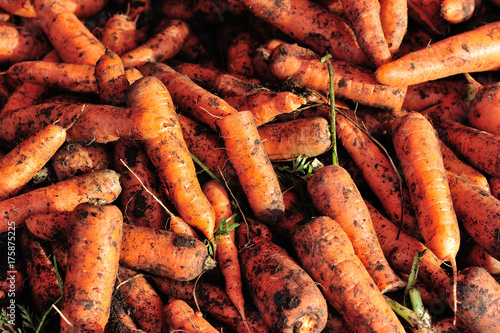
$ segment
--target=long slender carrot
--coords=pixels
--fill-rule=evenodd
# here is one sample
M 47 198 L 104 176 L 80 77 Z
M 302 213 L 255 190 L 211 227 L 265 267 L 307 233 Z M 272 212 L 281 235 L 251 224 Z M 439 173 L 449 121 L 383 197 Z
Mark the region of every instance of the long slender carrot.
M 380 291 L 384 293 L 392 290 L 396 290 L 404 286 L 404 282 L 393 271 L 384 255 L 376 234 L 369 212 L 357 187 L 348 172 L 343 168 L 337 165 L 327 165 L 315 172 L 308 182 L 307 187 L 308 192 L 311 196 L 314 205 L 321 214 L 329 217 L 340 223 L 352 242 L 355 252 L 375 282 Z
M 455 35 L 449 37 L 429 45 L 427 48 L 410 53 L 379 67 L 375 72 L 375 79 L 382 84 L 392 86 L 407 86 L 451 76 L 456 74 L 497 70 L 500 66 L 499 56 L 500 52 L 500 22 L 493 22 L 476 28 L 472 30 Z
M 406 332 L 397 317 L 383 297 L 380 291 L 354 251 L 351 241 L 341 225 L 327 216 L 321 216 L 315 218 L 294 233 L 292 240 L 293 246 L 302 265 L 321 287 L 323 293 L 330 304 L 340 313 L 351 328 L 359 332 Z

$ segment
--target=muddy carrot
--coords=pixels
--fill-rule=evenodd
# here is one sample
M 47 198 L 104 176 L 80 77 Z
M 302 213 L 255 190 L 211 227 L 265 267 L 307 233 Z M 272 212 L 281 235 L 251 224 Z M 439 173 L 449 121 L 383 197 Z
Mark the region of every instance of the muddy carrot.
M 402 42 L 406 34 L 408 25 L 408 14 L 407 1 L 402 1 L 382 0 L 380 3 L 380 21 L 384 35 L 386 41 L 390 52 L 393 56 L 397 53 Z
M 130 19 L 129 16 L 120 14 L 115 14 L 107 20 L 105 24 L 100 31 L 98 36 L 104 46 L 108 48 L 120 56 L 125 53 L 130 51 L 138 47 L 142 43 L 145 36 L 141 30 L 137 29 L 136 22 Z
M 105 54 L 100 57 L 95 66 L 95 78 L 101 103 L 115 105 L 125 104 L 126 93 L 129 86 L 129 82 L 125 73 L 125 69 L 121 58 L 114 52 L 107 48 Z
M 496 259 L 490 255 L 478 244 L 474 242 L 470 249 L 461 257 L 460 263 L 463 267 L 467 267 L 472 266 L 481 267 L 487 270 L 490 274 L 495 275 L 500 274 L 500 260 Z
M 24 223 L 31 234 L 40 239 L 51 241 L 66 240 L 68 236 L 70 211 L 60 211 L 62 212 L 41 213 L 29 214 L 26 218 Z
M 197 311 L 195 312 L 185 301 L 177 299 L 171 298 L 165 306 L 163 310 L 166 323 L 171 330 L 178 330 L 190 333 L 217 333 L 218 331 L 203 317 L 201 312 Z
M 0 63 L 5 64 L 13 64 L 21 61 L 36 60 L 42 58 L 51 48 L 49 41 L 41 29 L 32 25 L 16 25 L 10 22 L 0 22 Z

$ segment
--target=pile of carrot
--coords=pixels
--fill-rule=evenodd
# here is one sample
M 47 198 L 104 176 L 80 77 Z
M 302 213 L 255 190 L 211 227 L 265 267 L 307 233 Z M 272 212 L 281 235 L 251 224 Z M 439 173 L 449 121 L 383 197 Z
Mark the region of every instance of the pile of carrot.
M 0 0 L 0 258 L 0 331 L 5 332 L 226 332 L 246 333 L 395 332 L 500 332 L 500 115 L 500 2 L 496 0 L 217 0 L 140 0 Z

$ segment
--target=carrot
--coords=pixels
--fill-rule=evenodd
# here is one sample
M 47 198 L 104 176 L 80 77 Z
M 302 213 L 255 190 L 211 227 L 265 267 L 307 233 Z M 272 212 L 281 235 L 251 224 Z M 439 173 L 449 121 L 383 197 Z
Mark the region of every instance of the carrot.
M 4 1 L 0 1 L 0 8 L 10 14 L 23 17 L 27 17 L 31 18 L 36 17 L 36 13 L 32 3 L 30 0 L 12 1 L 2 0 Z
M 158 78 L 151 76 L 140 79 L 133 84 L 128 91 L 127 99 L 129 105 L 139 107 L 150 108 L 163 116 L 167 121 L 168 125 L 164 134 L 153 139 L 145 141 L 144 146 L 148 155 L 159 174 L 159 178 L 167 188 L 170 199 L 185 222 L 202 232 L 213 245 L 214 237 L 213 233 L 215 222 L 215 214 L 210 204 L 203 193 L 197 177 L 194 163 L 187 148 L 169 91 Z
M 121 298 L 117 297 L 117 292 L 115 291 L 112 299 L 110 311 L 110 315 L 109 320 L 106 327 L 105 332 L 143 333 L 145 332 L 138 329 L 136 324 L 133 320 L 131 316 L 128 312 L 126 308 L 127 307 L 125 303 Z
M 110 303 L 117 272 L 120 255 L 120 250 L 123 233 L 123 219 L 122 214 L 118 207 L 113 205 L 96 205 L 83 203 L 77 206 L 71 214 L 71 229 L 69 241 L 70 247 L 68 253 L 68 265 L 64 282 L 61 325 L 61 332 L 75 332 L 83 330 L 103 330 L 109 318 Z
M 389 87 L 376 83 L 373 72 L 365 68 L 347 62 L 335 60 L 329 60 L 333 69 L 334 91 L 336 97 L 352 100 L 368 106 L 390 110 L 397 110 L 401 109 L 406 91 L 406 87 Z M 274 49 L 269 60 L 269 70 L 280 80 L 291 80 L 299 86 L 319 91 L 325 95 L 329 95 L 329 75 L 327 64 L 321 61 L 319 57 L 311 54 L 309 50 L 303 48 L 297 45 L 289 44 L 282 44 Z
M 89 18 L 99 13 L 108 2 L 107 0 L 59 0 L 61 4 L 76 15 L 79 19 L 84 20 Z
M 450 148 L 459 156 L 464 158 L 467 162 L 480 171 L 482 171 L 492 176 L 500 176 L 500 156 L 498 148 L 500 147 L 500 137 L 490 133 L 476 129 L 472 127 L 450 120 L 445 119 L 437 124 L 440 137 L 443 141 Z
M 248 202 L 254 215 L 259 221 L 269 224 L 273 224 L 280 219 L 284 211 L 284 206 L 283 197 L 276 174 L 260 139 L 253 115 L 250 111 L 241 111 L 234 114 L 226 116 L 220 119 L 216 123 L 224 140 L 224 143 L 230 160 L 236 171 L 241 186 L 247 197 Z
M 327 216 L 341 224 L 352 243 L 356 254 L 360 259 L 382 293 L 398 289 L 404 286 L 404 282 L 393 272 L 386 259 L 377 238 L 369 212 L 357 187 L 347 171 L 339 165 L 327 165 L 315 172 L 307 184 L 307 190 L 311 197 L 313 203 L 320 214 Z
M 116 199 L 121 191 L 121 187 L 117 173 L 108 169 L 86 174 L 27 192 L 2 201 L 0 201 L 0 233 L 8 230 L 8 226 L 15 224 L 16 228 L 24 226 L 26 217 L 31 214 L 64 211 L 72 211 L 78 204 L 90 201 L 94 201 L 103 200 L 110 203 Z
M 212 269 L 215 265 L 214 260 L 210 257 L 207 249 L 204 243 L 193 237 L 185 235 L 176 234 L 170 231 L 165 230 L 161 230 L 125 224 L 123 241 L 120 256 L 120 263 L 132 269 L 143 271 L 156 275 L 170 278 L 182 281 L 188 281 L 196 278 L 205 271 Z
M 453 318 L 443 318 L 445 319 L 441 319 L 431 322 L 431 326 L 435 333 L 458 333 L 460 332 L 465 333 L 469 333 L 473 332 L 459 322 L 455 323 L 457 321 Z
M 440 12 L 442 17 L 447 21 L 453 24 L 463 23 L 471 18 L 476 8 L 476 0 L 443 0 L 441 4 L 441 8 Z
M 296 41 L 310 48 L 317 53 L 321 55 L 330 53 L 334 59 L 350 62 L 357 65 L 370 65 L 365 54 L 360 47 L 352 30 L 347 21 L 313 1 L 291 0 L 287 1 L 286 4 L 279 4 L 271 0 L 263 1 L 244 0 L 242 2 L 253 14 L 278 28 Z
M 55 257 L 57 265 L 63 272 L 65 272 L 67 268 L 67 251 L 69 247 L 68 243 L 67 245 L 67 240 L 57 240 L 51 242 L 50 245 L 51 250 Z
M 107 146 L 103 144 L 84 144 L 76 142 L 66 142 L 53 156 L 50 163 L 56 177 L 59 181 L 63 180 L 86 173 L 99 170 L 112 168 L 112 158 Z
M 283 249 L 271 242 L 260 237 L 252 237 L 250 246 L 240 248 L 240 257 L 243 277 L 246 282 L 250 297 L 259 310 L 264 320 L 272 331 L 287 332 L 321 332 L 326 324 L 327 314 L 327 303 L 321 292 L 312 279 L 297 262 L 292 259 Z
M 63 62 L 77 64 L 86 64 L 95 65 L 97 61 L 105 52 L 105 48 L 100 41 L 96 38 L 76 15 L 59 2 L 48 0 L 34 0 L 33 3 L 41 26 L 50 41 L 52 45 L 57 51 Z
M 464 267 L 468 267 L 472 266 L 481 267 L 487 270 L 490 274 L 495 275 L 500 274 L 500 261 L 494 258 L 490 255 L 478 244 L 474 242 L 469 250 L 461 259 L 461 263 Z
M 28 215 L 24 221 L 26 227 L 32 235 L 40 239 L 51 241 L 65 240 L 68 236 L 69 222 L 70 211 L 59 211 L 61 212 L 38 213 Z
M 440 37 L 444 36 L 448 36 L 451 30 L 451 24 L 441 16 L 441 0 L 409 0 L 407 4 L 408 10 L 408 17 L 414 21 L 425 30 L 432 35 L 435 35 Z
M 319 0 L 318 3 L 319 3 L 326 8 L 331 11 L 340 16 L 344 15 L 343 14 L 343 6 L 341 1 L 339 0 Z
M 500 118 L 498 110 L 498 102 L 500 98 L 500 86 L 499 82 L 494 84 L 489 84 L 481 87 L 474 96 L 469 106 L 470 110 L 468 114 L 468 121 L 470 126 L 480 130 L 488 132 L 498 136 L 500 136 Z
M 500 286 L 490 274 L 485 269 L 477 267 L 470 267 L 460 271 L 458 276 L 457 295 L 458 307 L 456 313 L 457 319 L 473 332 L 494 332 L 500 330 L 500 319 L 497 317 L 500 309 Z
M 293 246 L 301 264 L 319 285 L 328 302 L 339 312 L 350 327 L 360 332 L 406 332 L 397 317 L 383 297 L 370 275 L 356 255 L 350 240 L 340 224 L 325 215 L 315 218 L 294 233 L 292 240 Z
M 166 328 L 164 323 L 162 311 L 164 306 L 163 302 L 159 295 L 148 281 L 145 276 L 133 270 L 120 266 L 118 270 L 117 284 L 116 289 L 122 294 L 125 301 L 132 310 L 132 315 L 141 330 L 148 332 L 162 332 Z
M 124 214 L 125 222 L 136 225 L 159 229 L 165 229 L 168 218 L 167 212 L 161 205 L 148 191 L 158 198 L 162 199 L 164 194 L 158 186 L 158 177 L 142 143 L 135 140 L 130 140 L 120 139 L 114 145 L 113 152 L 114 168 L 120 173 L 123 190 L 120 196 L 118 204 Z M 127 167 L 119 160 L 123 160 L 130 169 L 130 171 Z M 134 172 L 138 177 L 134 176 Z
M 25 231 L 20 236 L 21 249 L 23 256 L 24 265 L 32 297 L 35 305 L 40 312 L 44 312 L 62 295 L 59 286 L 54 266 L 49 257 L 49 253 L 39 240 L 30 233 Z
M 256 33 L 247 31 L 244 31 L 236 36 L 232 41 L 226 52 L 226 67 L 229 73 L 241 75 L 245 77 L 254 77 L 255 75 L 252 63 L 252 59 L 260 42 Z
M 176 216 L 172 216 L 174 217 L 171 217 L 168 223 L 168 229 L 166 230 L 170 230 L 175 233 L 179 234 L 183 234 L 187 235 L 192 236 L 200 240 L 202 240 L 202 239 L 196 230 L 182 219 L 182 218 Z
M 285 207 L 285 211 L 283 216 L 272 229 L 273 235 L 275 235 L 281 240 L 291 245 L 291 238 L 294 232 L 303 225 L 308 222 L 310 218 L 309 214 L 296 189 L 290 188 L 283 191 Z
M 408 25 L 408 8 L 407 1 L 398 1 L 382 0 L 380 3 L 380 22 L 390 53 L 394 56 L 399 50 L 399 48 L 406 34 Z
M 50 51 L 50 44 L 46 36 L 40 28 L 30 25 L 18 25 L 8 22 L 0 22 L 0 63 L 5 64 L 14 64 L 21 61 L 36 60 L 40 58 Z
M 126 76 L 123 62 L 117 54 L 107 48 L 105 54 L 100 57 L 95 66 L 95 76 L 101 103 L 114 105 L 125 104 L 126 93 L 129 86 L 129 82 Z
M 491 194 L 495 197 L 500 200 L 500 177 L 490 177 L 488 180 L 490 187 Z
M 464 73 L 490 71 L 500 68 L 500 64 L 498 60 L 500 35 L 499 22 L 493 22 L 459 34 L 451 36 L 431 44 L 427 48 L 410 53 L 379 67 L 375 72 L 375 79 L 381 84 L 393 86 L 407 86 L 451 76 L 457 74 Z
M 203 316 L 201 312 L 197 311 L 195 312 L 187 303 L 182 300 L 172 298 L 168 301 L 163 310 L 165 318 L 165 321 L 171 330 L 179 330 L 190 333 L 214 333 L 218 332 Z
M 0 158 L 0 174 L 3 180 L 0 186 L 0 201 L 17 194 L 50 159 L 62 145 L 66 139 L 66 129 L 56 124 L 54 125 L 49 125 L 26 140 L 17 145 L 16 147 L 4 156 Z
M 170 20 L 166 19 L 163 23 L 165 25 L 162 30 L 137 47 L 121 55 L 122 60 L 125 67 L 133 67 L 138 68 L 147 62 L 162 62 L 175 56 L 180 50 L 190 31 L 189 25 L 185 22 L 180 20 Z
M 115 14 L 109 18 L 101 29 L 97 33 L 102 44 L 120 56 L 138 47 L 144 40 L 145 36 L 143 32 L 137 28 L 136 22 L 126 15 L 120 14 Z
M 188 3 L 181 0 L 169 0 L 168 2 L 162 3 L 159 9 L 162 14 L 169 17 L 185 20 L 191 22 L 199 26 L 208 26 L 220 23 L 243 10 L 242 6 L 239 1 L 229 0 L 225 0 L 215 3 L 209 0 L 194 0 Z

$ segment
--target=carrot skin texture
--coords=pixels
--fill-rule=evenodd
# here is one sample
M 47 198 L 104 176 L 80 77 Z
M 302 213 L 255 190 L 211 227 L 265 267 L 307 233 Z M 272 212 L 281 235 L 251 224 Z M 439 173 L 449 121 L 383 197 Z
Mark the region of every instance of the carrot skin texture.
M 262 143 L 259 136 L 252 113 L 248 111 L 242 111 L 222 118 L 217 121 L 217 126 L 223 139 L 230 160 L 237 173 L 240 183 L 247 197 L 250 206 L 256 218 L 264 223 L 273 224 L 282 217 L 284 210 L 284 204 L 283 197 L 276 174 Z
M 499 107 L 500 95 L 500 82 L 482 87 L 475 95 L 469 106 L 470 110 L 467 118 L 471 127 L 499 136 L 500 136 L 500 111 Z
M 471 18 L 473 14 L 476 7 L 476 0 L 444 0 L 441 4 L 441 15 L 444 19 L 453 24 L 456 24 L 464 22 Z
M 487 270 L 490 274 L 495 275 L 500 274 L 500 260 L 495 259 L 490 255 L 478 244 L 474 243 L 468 252 L 462 257 L 460 262 L 464 267 L 468 267 L 472 266 L 481 267 Z
M 68 235 L 70 211 L 63 211 L 60 212 L 30 214 L 25 219 L 25 224 L 27 229 L 36 237 L 40 239 L 51 241 L 66 240 Z
M 490 71 L 500 68 L 500 26 L 500 22 L 493 22 L 463 33 L 449 37 L 429 45 L 427 48 L 410 53 L 388 63 L 381 65 L 375 72 L 375 79 L 382 84 L 392 86 L 407 86 L 451 76 L 459 73 Z
M 102 29 L 99 38 L 102 44 L 120 56 L 138 47 L 143 37 L 140 30 L 137 29 L 136 23 L 127 16 L 126 15 L 116 14 L 109 18 Z
M 398 51 L 400 46 L 406 34 L 408 25 L 408 14 L 407 1 L 381 0 L 380 3 L 380 20 L 382 28 L 390 53 L 394 56 Z
M 340 166 L 328 165 L 315 172 L 308 182 L 307 189 L 317 210 L 321 214 L 337 221 L 344 229 L 352 243 L 356 254 L 360 259 L 379 289 L 383 293 L 404 287 L 404 283 L 393 271 L 384 255 L 376 234 L 369 212 L 357 187 L 347 171 Z
M 56 124 L 54 125 L 49 125 L 28 139 L 23 141 L 7 154 L 0 158 L 0 176 L 3 180 L 0 184 L 0 200 L 3 200 L 16 194 L 25 185 L 30 181 L 33 177 L 50 159 L 62 145 L 66 139 L 66 129 Z
M 179 330 L 190 333 L 216 333 L 218 332 L 206 319 L 202 317 L 201 313 L 195 312 L 185 301 L 173 298 L 168 301 L 163 310 L 166 323 L 171 330 Z
M 20 26 L 7 22 L 0 22 L 0 31 L 1 35 L 0 42 L 0 63 L 5 64 L 14 64 L 21 61 L 36 60 L 40 58 L 51 49 L 50 44 L 42 30 L 36 27 L 30 26 Z
M 181 235 L 165 230 L 160 230 L 144 227 L 135 226 L 126 224 L 124 227 L 124 234 L 120 257 L 121 264 L 133 269 L 145 271 L 152 274 L 182 281 L 188 281 L 196 278 L 205 271 L 214 268 L 214 261 L 209 255 L 207 248 L 204 243 L 193 237 L 185 235 Z
M 63 211 L 72 211 L 78 204 L 86 202 L 90 200 L 104 200 L 110 203 L 116 200 L 121 191 L 121 187 L 117 173 L 112 170 L 106 169 L 86 174 L 27 192 L 2 201 L 0 201 L 0 233 L 8 230 L 8 226 L 14 221 L 17 227 L 21 227 L 25 225 L 24 219 L 30 214 Z
M 116 105 L 125 104 L 126 93 L 129 86 L 129 82 L 126 76 L 124 66 L 122 60 L 118 55 L 107 48 L 105 54 L 100 57 L 95 66 L 95 77 L 100 99 L 100 101 L 104 104 Z
M 292 237 L 293 246 L 302 265 L 321 287 L 323 293 L 328 301 L 343 317 L 346 322 L 357 332 L 406 332 L 396 316 L 383 297 L 380 291 L 355 253 L 350 240 L 340 224 L 328 217 L 322 216 L 314 218 L 301 228 L 296 231 Z
M 123 231 L 123 217 L 119 208 L 114 205 L 96 205 L 84 203 L 77 206 L 71 214 L 71 229 L 69 241 L 70 247 L 68 251 L 68 265 L 65 276 L 63 293 L 64 297 L 61 310 L 65 317 L 74 327 L 69 326 L 66 321 L 61 318 L 61 332 L 74 332 L 82 330 L 103 330 L 108 320 L 112 294 L 118 268 Z

